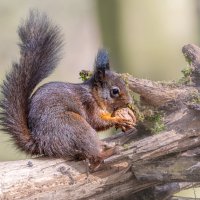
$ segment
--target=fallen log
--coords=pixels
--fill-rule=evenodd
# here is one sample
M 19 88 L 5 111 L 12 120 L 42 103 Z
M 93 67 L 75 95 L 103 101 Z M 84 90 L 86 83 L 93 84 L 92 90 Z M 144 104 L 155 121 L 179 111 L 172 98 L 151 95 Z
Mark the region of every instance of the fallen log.
M 185 80 L 175 83 L 156 82 L 148 80 L 134 78 L 132 75 L 122 75 L 126 80 L 131 90 L 139 95 L 141 100 L 140 104 L 143 104 L 142 112 L 138 106 L 139 113 L 143 115 L 143 120 L 139 120 L 138 126 L 133 130 L 126 133 L 120 133 L 104 140 L 111 142 L 116 142 L 119 146 L 119 154 L 107 159 L 103 165 L 96 171 L 92 173 L 87 177 L 86 168 L 86 163 L 83 161 L 68 161 L 60 159 L 38 158 L 18 161 L 0 162 L 0 199 L 73 199 L 115 199 L 160 200 L 172 198 L 173 194 L 183 189 L 198 186 L 200 181 L 200 98 L 199 92 L 200 80 L 200 48 L 190 44 L 183 47 L 183 52 L 190 64 L 190 67 L 185 75 Z M 156 124 L 160 119 L 162 125 L 160 129 L 157 124 L 157 129 L 148 128 L 149 122 Z M 144 114 L 148 109 L 152 110 L 150 116 Z M 157 113 L 161 113 L 158 118 Z

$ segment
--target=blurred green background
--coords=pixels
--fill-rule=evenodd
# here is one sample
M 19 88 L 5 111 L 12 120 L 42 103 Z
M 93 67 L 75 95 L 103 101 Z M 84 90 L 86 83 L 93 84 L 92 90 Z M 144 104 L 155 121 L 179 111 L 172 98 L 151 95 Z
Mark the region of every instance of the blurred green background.
M 16 1 L 6 0 L 0 0 L 0 77 L 1 81 L 9 70 L 12 62 L 17 60 L 19 56 L 17 28 L 21 20 L 27 16 L 30 8 L 37 8 L 42 11 L 45 11 L 52 21 L 60 26 L 64 34 L 65 40 L 65 46 L 63 58 L 54 74 L 43 82 L 54 80 L 76 82 L 80 81 L 78 74 L 81 69 L 92 69 L 95 56 L 99 47 L 106 47 L 110 53 L 111 57 L 112 66 L 116 71 L 132 73 L 136 77 L 146 78 L 156 80 L 167 80 L 178 79 L 181 75 L 180 71 L 187 65 L 181 51 L 182 46 L 188 43 L 200 44 L 200 1 L 196 0 L 164 0 L 166 1 L 154 0 L 149 1 L 143 0 L 62 0 L 41 0 L 20 0 Z M 0 161 L 7 160 L 13 160 L 26 158 L 26 155 L 18 151 L 6 135 L 0 133 Z

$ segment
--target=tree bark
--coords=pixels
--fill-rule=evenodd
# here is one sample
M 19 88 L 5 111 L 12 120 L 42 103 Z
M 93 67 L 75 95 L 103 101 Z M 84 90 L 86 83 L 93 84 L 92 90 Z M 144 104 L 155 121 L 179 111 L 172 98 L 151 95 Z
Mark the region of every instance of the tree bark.
M 78 162 L 59 159 L 38 158 L 27 160 L 4 162 L 0 162 L 0 199 L 73 199 L 110 199 L 157 200 L 172 199 L 173 194 L 183 189 L 198 186 L 200 181 L 200 112 L 200 98 L 199 94 L 200 72 L 200 48 L 194 45 L 187 45 L 182 48 L 184 54 L 191 64 L 191 72 L 189 75 L 191 82 L 186 84 L 156 82 L 135 78 L 129 75 L 124 75 L 131 90 L 140 95 L 141 101 L 152 109 L 157 112 L 162 112 L 163 116 L 164 130 L 157 134 L 151 134 L 147 133 L 143 122 L 138 123 L 136 129 L 124 133 L 120 133 L 105 140 L 108 142 L 116 142 L 119 146 L 119 154 L 107 159 L 103 165 L 96 171 L 92 173 L 87 177 L 86 170 L 86 164 L 82 161 Z

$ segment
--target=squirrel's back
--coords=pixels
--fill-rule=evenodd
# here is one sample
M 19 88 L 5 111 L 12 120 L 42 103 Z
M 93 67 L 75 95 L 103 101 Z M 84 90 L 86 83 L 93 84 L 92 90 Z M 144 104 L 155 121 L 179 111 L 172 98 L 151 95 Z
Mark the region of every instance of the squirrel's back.
M 19 45 L 20 47 L 20 58 L 19 62 L 13 64 L 11 71 L 7 75 L 5 80 L 2 85 L 2 99 L 0 103 L 1 113 L 0 123 L 3 128 L 2 129 L 12 135 L 19 148 L 28 152 L 29 153 L 38 153 L 36 145 L 33 140 L 28 126 L 28 107 L 29 99 L 36 85 L 49 75 L 53 71 L 57 64 L 60 59 L 60 52 L 62 45 L 62 38 L 60 31 L 58 27 L 51 24 L 46 15 L 42 14 L 35 10 L 32 10 L 29 15 L 28 19 L 19 26 L 18 33 L 21 41 Z
M 69 157 L 81 159 L 89 159 L 90 164 L 94 167 L 99 165 L 104 159 L 114 154 L 115 148 L 113 147 L 109 149 L 105 148 L 105 144 L 100 141 L 97 135 L 97 131 L 105 130 L 113 126 L 126 128 L 130 128 L 133 123 L 122 116 L 116 116 L 112 114 L 118 109 L 126 107 L 130 100 L 130 96 L 125 81 L 117 74 L 110 70 L 108 54 L 104 49 L 99 50 L 95 61 L 93 74 L 91 78 L 83 83 L 76 84 L 56 82 L 43 85 L 32 94 L 34 89 L 39 82 L 45 78 L 52 72 L 60 58 L 60 52 L 62 45 L 62 37 L 57 26 L 53 26 L 45 15 L 40 14 L 36 11 L 32 11 L 29 17 L 19 28 L 18 32 L 21 40 L 20 47 L 20 59 L 18 63 L 14 63 L 11 72 L 7 75 L 5 80 L 2 85 L 2 99 L 0 102 L 1 113 L 0 124 L 6 132 L 13 137 L 19 148 L 31 154 L 43 154 L 48 156 L 61 157 Z

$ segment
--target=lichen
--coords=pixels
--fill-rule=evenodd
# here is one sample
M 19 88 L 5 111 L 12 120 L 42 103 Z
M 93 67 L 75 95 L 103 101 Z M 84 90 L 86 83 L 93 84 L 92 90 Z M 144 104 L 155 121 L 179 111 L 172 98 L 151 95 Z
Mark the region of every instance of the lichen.
M 186 55 L 188 54 L 183 53 L 184 56 L 187 63 L 190 65 L 192 64 L 192 60 Z
M 124 144 L 123 147 L 124 149 L 128 149 L 130 145 L 128 144 Z
M 81 71 L 80 71 L 79 75 L 81 80 L 84 81 L 85 81 L 91 78 L 92 74 L 92 72 L 91 71 L 83 70 Z
M 124 81 L 127 86 L 128 86 L 129 82 L 128 84 L 128 77 L 131 76 L 127 73 L 122 73 L 124 74 L 120 74 L 120 76 Z
M 140 104 L 140 96 L 137 94 L 133 92 L 132 91 L 131 95 L 133 99 L 133 101 L 130 105 L 129 103 L 128 106 L 131 110 L 133 110 L 134 113 L 137 120 L 137 123 L 142 122 L 143 122 L 144 118 L 144 116 L 141 110 L 142 110 L 142 108 Z
M 128 90 L 130 94 L 129 84 L 128 79 L 129 74 L 127 73 L 122 73 L 124 74 L 120 74 L 120 78 L 124 80 L 126 86 L 127 92 Z
M 196 104 L 200 104 L 200 94 L 198 93 L 193 93 L 191 98 L 190 102 Z
M 178 82 L 178 83 L 185 84 L 190 84 L 191 83 L 191 79 L 192 69 L 191 67 L 187 67 L 185 68 L 181 71 L 183 75 L 179 81 Z
M 178 88 L 176 87 L 180 85 L 179 81 L 173 80 L 171 81 L 158 81 L 156 82 L 162 85 L 162 87 L 167 87 L 173 89 L 174 88 Z
M 148 128 L 151 132 L 151 133 L 155 134 L 160 132 L 164 130 L 165 130 L 165 126 L 163 120 L 163 113 L 156 111 L 157 112 L 153 112 L 152 115 L 148 116 L 145 117 L 145 121 L 149 122 L 149 124 Z
M 137 124 L 141 125 L 146 131 L 152 133 L 152 134 L 156 134 L 164 130 L 165 130 L 164 120 L 164 113 L 161 111 L 155 110 L 155 108 L 147 105 L 143 105 L 142 101 L 140 100 L 140 96 L 134 93 L 132 94 L 133 98 L 133 103 L 128 106 L 131 110 L 133 110 L 137 120 Z

